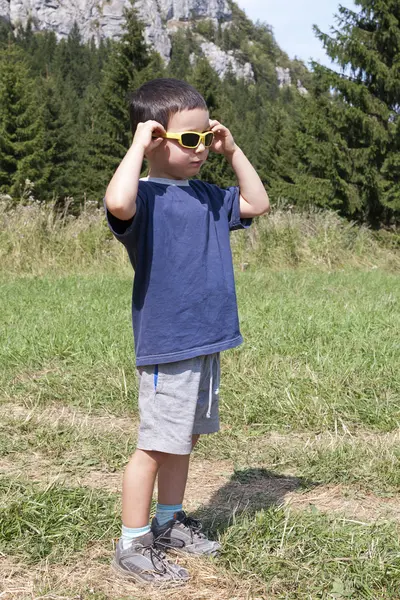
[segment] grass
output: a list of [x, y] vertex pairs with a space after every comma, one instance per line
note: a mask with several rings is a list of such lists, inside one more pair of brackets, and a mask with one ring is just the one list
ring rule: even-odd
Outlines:
[[6, 600], [61, 599], [221, 600], [292, 599], [399, 599], [400, 559], [400, 477], [399, 427], [400, 417], [399, 346], [400, 299], [398, 235], [357, 228], [331, 213], [313, 212], [306, 215], [279, 210], [248, 233], [233, 236], [241, 327], [246, 344], [222, 356], [221, 416], [223, 432], [202, 440], [195, 453], [188, 502], [223, 544], [224, 551], [218, 561], [189, 563], [194, 582], [181, 591], [139, 591], [135, 586], [118, 582], [107, 570], [120, 524], [118, 489], [123, 468], [136, 443], [137, 395], [130, 316], [132, 273], [123, 249], [110, 239], [100, 211], [89, 205], [77, 220], [35, 203], [10, 211], [4, 202], [0, 211], [0, 365], [0, 470], [0, 596]]
[[76, 488], [70, 489], [55, 485], [51, 485], [44, 490], [37, 490], [31, 484], [4, 478], [1, 482], [0, 491], [13, 499], [3, 507], [0, 519], [0, 552], [24, 558], [27, 562], [35, 562], [45, 558], [52, 561], [67, 561], [76, 553], [91, 544], [106, 540], [110, 543], [113, 537], [118, 537], [120, 525], [116, 495], [84, 488]]
[[[238, 294], [245, 345], [223, 357], [222, 415], [224, 422], [233, 427], [250, 425], [259, 430], [302, 431], [321, 428], [333, 430], [342, 424], [349, 428], [366, 427], [380, 431], [389, 431], [398, 426], [400, 419], [400, 382], [397, 375], [400, 353], [398, 333], [392, 325], [400, 320], [400, 284], [396, 275], [379, 271], [348, 273], [322, 273], [251, 271], [237, 273]], [[20, 398], [43, 404], [57, 400], [89, 410], [105, 408], [115, 414], [132, 414], [135, 410], [136, 387], [130, 314], [131, 279], [107, 275], [3, 279], [0, 289], [4, 304], [0, 319], [4, 343], [0, 351], [0, 361], [3, 366], [1, 384], [5, 398]]]
[[241, 522], [231, 527], [224, 537], [224, 559], [234, 571], [242, 576], [259, 575], [267, 584], [267, 594], [270, 590], [274, 595], [296, 599], [313, 598], [398, 598], [398, 584], [400, 576], [400, 547], [398, 527], [391, 524], [377, 526], [319, 514], [317, 510], [298, 513], [274, 508], [257, 513], [252, 519], [244, 517]]

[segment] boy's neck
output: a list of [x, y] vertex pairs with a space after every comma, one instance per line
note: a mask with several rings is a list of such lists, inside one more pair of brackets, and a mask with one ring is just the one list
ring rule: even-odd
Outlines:
[[189, 180], [177, 179], [179, 180], [168, 178], [164, 178], [147, 176], [140, 179], [142, 181], [147, 181], [156, 183], [160, 183], [177, 186], [189, 186]]
[[150, 171], [149, 172], [148, 177], [151, 179], [170, 179], [174, 181], [180, 181], [178, 180], [186, 181], [186, 179], [183, 179], [166, 172], [164, 172], [153, 167], [148, 170]]

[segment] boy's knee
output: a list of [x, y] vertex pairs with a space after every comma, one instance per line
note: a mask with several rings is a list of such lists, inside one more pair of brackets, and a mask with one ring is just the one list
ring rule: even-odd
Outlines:
[[165, 463], [169, 456], [171, 456], [170, 454], [158, 451], [141, 451], [144, 452], [154, 461], [160, 466]]
[[141, 453], [145, 458], [149, 459], [153, 462], [157, 463], [158, 467], [162, 466], [165, 462], [169, 461], [175, 457], [179, 459], [182, 455], [179, 455], [157, 451], [144, 450], [138, 449], [133, 456], [138, 453]]

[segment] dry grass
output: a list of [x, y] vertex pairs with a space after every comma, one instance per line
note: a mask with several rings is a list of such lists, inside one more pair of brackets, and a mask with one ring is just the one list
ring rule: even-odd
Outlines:
[[5, 402], [0, 405], [0, 418], [4, 417], [17, 419], [27, 423], [31, 421], [37, 422], [41, 422], [45, 421], [50, 427], [57, 427], [60, 425], [67, 425], [78, 429], [95, 430], [98, 432], [123, 431], [130, 431], [134, 426], [132, 419], [119, 417], [109, 414], [101, 415], [88, 413], [68, 406], [64, 404], [57, 404], [44, 407], [37, 405], [21, 405], [14, 402]]
[[335, 485], [319, 486], [310, 491], [289, 493], [286, 498], [286, 503], [296, 510], [313, 509], [330, 514], [338, 513], [352, 519], [369, 523], [373, 523], [385, 520], [400, 522], [400, 495], [393, 498], [378, 497], [375, 495], [361, 490], [356, 487], [343, 485]]
[[[192, 577], [189, 583], [183, 587], [158, 589], [140, 588], [133, 583], [119, 579], [109, 567], [114, 550], [105, 550], [100, 546], [91, 549], [73, 563], [66, 565], [50, 564], [45, 561], [30, 568], [9, 558], [4, 557], [0, 559], [0, 600], [88, 600], [93, 598], [127, 600], [217, 600], [247, 600], [266, 599], [262, 584], [255, 578], [248, 580], [229, 574], [211, 561], [187, 558], [179, 559], [180, 563], [190, 570]], [[271, 594], [267, 597], [272, 600]]]
[[[392, 270], [400, 269], [400, 260], [395, 247], [399, 245], [398, 234], [382, 234], [378, 237], [365, 227], [361, 227], [342, 219], [334, 212], [316, 209], [304, 212], [299, 212], [275, 208], [267, 219], [263, 218], [247, 233], [233, 237], [233, 248], [236, 262], [243, 270], [250, 264], [260, 265], [260, 261], [272, 268], [282, 268], [303, 266], [329, 270], [335, 268], [352, 267], [366, 269], [382, 267]], [[77, 271], [95, 271], [100, 267], [102, 271], [126, 270], [130, 271], [129, 262], [124, 248], [113, 239], [105, 224], [104, 211], [94, 203], [87, 203], [78, 218], [68, 214], [68, 206], [64, 213], [55, 212], [53, 205], [30, 201], [26, 204], [12, 205], [4, 197], [0, 197], [0, 263], [2, 272], [39, 275], [50, 272]]]
[[[240, 467], [231, 460], [209, 460], [195, 454], [191, 464], [191, 470], [186, 493], [186, 507], [191, 511], [206, 510], [207, 514], [213, 513], [212, 520], [243, 513], [250, 507], [252, 511], [272, 505], [288, 504], [297, 509], [313, 507], [323, 512], [339, 512], [350, 518], [372, 521], [384, 519], [400, 520], [400, 496], [382, 497], [364, 490], [359, 486], [343, 485], [317, 485], [311, 489], [303, 489], [301, 481], [289, 470], [278, 477], [269, 474], [260, 458], [264, 448], [274, 446], [277, 453], [292, 453], [334, 450], [345, 443], [358, 445], [362, 439], [373, 454], [383, 449], [389, 451], [398, 447], [400, 439], [400, 431], [387, 433], [363, 432], [359, 431], [356, 437], [349, 432], [316, 434], [291, 434], [285, 435], [274, 432], [245, 442], [253, 459], [253, 468], [243, 470], [244, 464]], [[28, 479], [46, 487], [55, 483], [69, 487], [82, 486], [120, 494], [122, 471], [113, 472], [103, 469], [74, 466], [69, 459], [63, 464], [56, 463], [48, 456], [39, 451], [28, 453], [16, 453], [3, 457], [0, 461], [0, 473], [17, 478]], [[67, 424], [79, 430], [102, 432], [107, 431], [126, 431], [133, 427], [131, 420], [108, 415], [91, 414], [62, 405], [42, 407], [29, 407], [7, 403], [0, 406], [0, 415], [11, 417], [25, 422], [32, 421], [54, 427], [60, 424]]]

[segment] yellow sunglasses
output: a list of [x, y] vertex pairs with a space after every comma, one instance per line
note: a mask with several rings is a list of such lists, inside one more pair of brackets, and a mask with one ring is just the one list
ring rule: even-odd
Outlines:
[[177, 140], [179, 144], [183, 147], [188, 148], [196, 148], [202, 143], [207, 149], [212, 145], [214, 137], [214, 133], [210, 131], [202, 133], [196, 132], [170, 133], [168, 132], [162, 135], [162, 137], [168, 139]]

